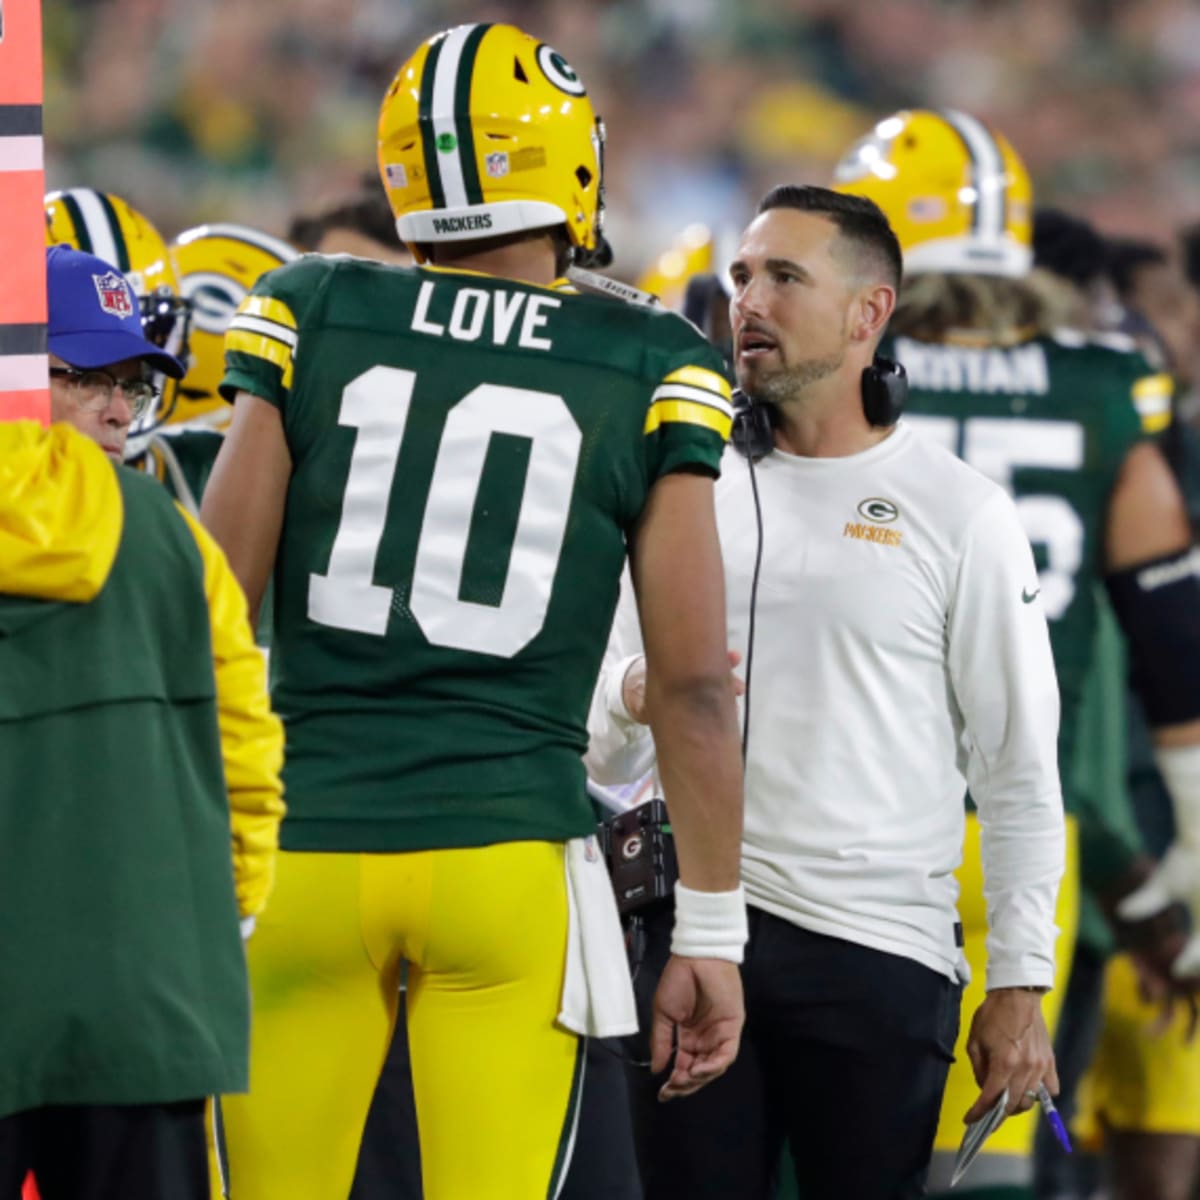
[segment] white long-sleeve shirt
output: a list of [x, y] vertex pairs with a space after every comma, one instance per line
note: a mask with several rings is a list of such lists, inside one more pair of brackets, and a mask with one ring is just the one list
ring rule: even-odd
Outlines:
[[[961, 861], [966, 787], [980, 811], [989, 923], [987, 987], [1053, 984], [1054, 904], [1064, 861], [1064, 822], [1057, 766], [1058, 691], [1032, 553], [1010, 499], [999, 487], [902, 423], [891, 435], [865, 452], [841, 458], [806, 458], [776, 451], [755, 465], [765, 530], [753, 652], [742, 874], [749, 902], [805, 928], [908, 957], [950, 976], [957, 970], [955, 870]], [[632, 594], [626, 586], [593, 706], [588, 764], [593, 777], [610, 783], [652, 764], [648, 731], [631, 723], [621, 701], [621, 680], [641, 641]], [[730, 647], [746, 655], [757, 529], [747, 463], [729, 449], [715, 499], [725, 569]]]

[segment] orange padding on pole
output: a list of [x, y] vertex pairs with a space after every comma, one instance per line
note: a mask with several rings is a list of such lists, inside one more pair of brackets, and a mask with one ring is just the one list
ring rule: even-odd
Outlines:
[[[3, 285], [0, 289], [0, 325], [43, 325], [46, 320], [45, 228], [43, 212], [44, 177], [40, 147], [40, 111], [43, 97], [41, 0], [0, 0], [0, 214], [0, 261], [3, 265]], [[30, 418], [49, 423], [49, 384], [45, 390], [30, 391], [28, 378], [23, 378], [19, 390], [0, 391], [0, 419]]]
[[5, 215], [0, 224], [0, 261], [3, 265], [4, 286], [0, 288], [0, 325], [44, 323], [46, 319], [46, 239], [43, 206], [43, 176], [41, 171], [0, 172], [0, 211]]
[[43, 98], [41, 0], [4, 0], [0, 5], [3, 15], [3, 33], [0, 42], [0, 103], [42, 105]]

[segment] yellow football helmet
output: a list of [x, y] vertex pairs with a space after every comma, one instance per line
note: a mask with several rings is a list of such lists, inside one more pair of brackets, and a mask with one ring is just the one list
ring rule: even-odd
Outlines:
[[[189, 351], [190, 305], [182, 293], [173, 257], [160, 233], [146, 217], [117, 196], [87, 188], [75, 188], [48, 193], [44, 201], [48, 245], [66, 244], [97, 256], [126, 274], [138, 298], [143, 330], [148, 340], [187, 363]], [[153, 430], [168, 417], [177, 400], [178, 382], [160, 377], [160, 401], [132, 427], [126, 445], [127, 460], [140, 457]]]
[[901, 243], [905, 272], [1022, 276], [1032, 268], [1032, 191], [1027, 170], [1008, 140], [973, 117], [957, 111], [910, 110], [887, 117], [848, 150], [835, 169], [834, 184], [837, 190], [870, 198], [882, 208]]
[[664, 307], [680, 309], [689, 280], [697, 275], [718, 272], [723, 264], [716, 263], [715, 237], [707, 226], [699, 223], [686, 227], [670, 246], [655, 258], [638, 279], [637, 288], [658, 296]]
[[421, 246], [433, 242], [482, 238], [563, 224], [581, 262], [603, 247], [603, 126], [595, 115], [582, 82], [560, 54], [509, 24], [469, 24], [450, 29], [430, 39], [400, 68], [383, 101], [378, 126], [378, 165], [400, 236], [420, 262], [426, 261]]
[[216, 223], [199, 226], [179, 234], [170, 246], [179, 270], [182, 293], [192, 306], [189, 370], [179, 386], [179, 398], [168, 419], [173, 424], [190, 423], [223, 430], [227, 427], [233, 411], [217, 390], [224, 373], [224, 334], [232, 315], [261, 275], [299, 256], [296, 250], [282, 240], [241, 225]]

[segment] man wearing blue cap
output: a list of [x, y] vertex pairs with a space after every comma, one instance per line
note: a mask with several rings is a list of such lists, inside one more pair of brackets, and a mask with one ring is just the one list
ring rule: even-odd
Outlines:
[[48, 305], [48, 344], [50, 368], [52, 421], [66, 421], [96, 442], [114, 461], [121, 462], [130, 425], [151, 407], [158, 393], [152, 371], [178, 379], [185, 373], [184, 363], [145, 339], [137, 299], [127, 279], [106, 261], [61, 244], [47, 249]]
[[269, 708], [263, 658], [253, 643], [243, 594], [218, 546], [154, 479], [111, 462], [140, 396], [144, 364], [178, 374], [180, 364], [145, 341], [128, 283], [94, 257], [57, 247], [49, 252], [50, 326], [56, 425], [0, 421], [0, 986], [0, 1199], [14, 1197], [32, 1168], [43, 1200], [208, 1200], [211, 1193], [204, 1130], [204, 1097], [248, 1087], [249, 994], [242, 940], [270, 892], [280, 818], [283, 730]]

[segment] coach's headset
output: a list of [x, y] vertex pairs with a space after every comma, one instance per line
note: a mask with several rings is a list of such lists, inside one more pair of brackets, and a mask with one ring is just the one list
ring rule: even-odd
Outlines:
[[[908, 379], [904, 367], [898, 362], [876, 355], [872, 363], [862, 370], [861, 389], [863, 412], [869, 424], [877, 429], [894, 426], [902, 415], [908, 395]], [[775, 423], [772, 404], [756, 401], [740, 389], [733, 391], [734, 417], [731, 439], [735, 448], [752, 463], [773, 452]]]
[[[742, 744], [743, 770], [747, 761], [757, 593], [763, 552], [764, 531], [754, 463], [774, 451], [774, 406], [766, 402], [757, 402], [739, 388], [733, 391], [734, 416], [731, 440], [736, 450], [746, 458], [756, 516], [757, 543], [750, 595], [744, 684]], [[908, 394], [908, 379], [904, 367], [898, 362], [876, 355], [871, 364], [862, 370], [861, 391], [864, 415], [871, 427], [886, 428], [895, 425], [902, 415]]]

